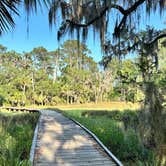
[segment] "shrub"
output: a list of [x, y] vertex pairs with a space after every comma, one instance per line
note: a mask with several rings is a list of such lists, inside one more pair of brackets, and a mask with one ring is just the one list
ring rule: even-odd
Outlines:
[[111, 118], [112, 120], [116, 120], [120, 121], [122, 119], [122, 115], [123, 113], [117, 110], [112, 110], [114, 111], [86, 111], [82, 112], [82, 114], [80, 115], [87, 117], [98, 117], [101, 116], [99, 117], [103, 116]]
[[124, 133], [122, 129], [114, 126], [114, 127], [110, 129], [111, 136], [110, 134], [109, 148], [112, 152], [122, 160], [125, 161], [133, 161], [138, 159], [142, 160], [147, 159], [148, 155], [149, 157], [149, 152], [145, 149], [139, 140], [139, 138], [137, 134], [132, 130], [129, 130]]
[[138, 112], [129, 110], [124, 110], [122, 115], [121, 118], [122, 122], [123, 120], [125, 130], [129, 129], [130, 128], [134, 128], [132, 129], [136, 130], [139, 122], [138, 116]]
[[111, 151], [117, 156], [121, 159], [124, 159], [124, 155], [123, 154], [125, 149], [124, 145], [125, 137], [124, 139], [124, 134], [122, 130], [123, 129], [118, 128], [120, 127], [112, 126], [114, 127], [110, 128], [110, 137], [109, 144], [108, 146]]

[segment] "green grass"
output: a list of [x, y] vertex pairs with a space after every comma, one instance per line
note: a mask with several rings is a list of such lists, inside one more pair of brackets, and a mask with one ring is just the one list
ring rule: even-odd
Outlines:
[[38, 113], [28, 114], [30, 113], [22, 113], [14, 112], [16, 113], [11, 113], [7, 111], [1, 111], [0, 114], [0, 166], [26, 166], [30, 165], [29, 158], [30, 150], [34, 131], [39, 115]]

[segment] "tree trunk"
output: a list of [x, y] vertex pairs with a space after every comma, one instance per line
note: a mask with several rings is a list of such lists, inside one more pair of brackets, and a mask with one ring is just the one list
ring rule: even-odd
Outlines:
[[55, 64], [55, 65], [53, 73], [53, 82], [54, 84], [57, 78], [58, 70], [59, 65], [58, 60], [58, 59], [56, 59]]
[[32, 86], [33, 98], [33, 104], [35, 104], [34, 93], [35, 95], [35, 89], [34, 76], [34, 72], [32, 72]]
[[24, 83], [23, 90], [23, 95], [25, 95], [26, 89], [26, 85]]
[[66, 103], [69, 104], [69, 94], [67, 90], [66, 101]]

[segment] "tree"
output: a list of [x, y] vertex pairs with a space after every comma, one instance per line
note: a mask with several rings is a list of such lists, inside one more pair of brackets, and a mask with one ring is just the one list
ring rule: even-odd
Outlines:
[[2, 51], [1, 56], [0, 76], [1, 80], [0, 95], [5, 98], [7, 104], [17, 105], [23, 102], [27, 104], [36, 104], [40, 105], [51, 104], [55, 104], [60, 103], [66, 101], [66, 103], [78, 103], [89, 102], [94, 101], [94, 91], [90, 88], [96, 83], [94, 77], [98, 71], [98, 67], [96, 62], [88, 55], [90, 51], [85, 44], [80, 43], [80, 53], [78, 56], [77, 47], [77, 41], [67, 41], [62, 45], [60, 49], [55, 51], [49, 52], [43, 47], [34, 48], [31, 52], [27, 53], [19, 54], [13, 51], [8, 52]]
[[0, 3], [0, 12], [1, 10], [0, 15], [1, 15], [0, 20], [0, 34], [2, 34], [2, 32], [5, 32], [9, 30], [11, 26], [12, 28], [15, 25], [14, 20], [11, 14], [11, 12], [12, 12], [18, 15], [19, 14], [18, 12], [17, 5], [19, 5], [20, 1], [21, 0], [1, 0]]
[[62, 56], [60, 51], [58, 50], [54, 51], [47, 53], [50, 55], [50, 59], [52, 63], [53, 73], [52, 72], [53, 79], [53, 83], [55, 83], [55, 80], [56, 82], [58, 76], [58, 72], [60, 72], [60, 68], [62, 61]]
[[[118, 1], [99, 0], [95, 1], [85, 0], [80, 0], [76, 1], [54, 1], [51, 6], [49, 13], [49, 21], [52, 26], [56, 21], [56, 14], [59, 5], [62, 11], [62, 24], [58, 32], [58, 39], [62, 36], [67, 32], [74, 33], [76, 29], [78, 39], [81, 33], [84, 40], [88, 35], [89, 26], [93, 26], [94, 32], [100, 33], [101, 46], [105, 40], [105, 36], [107, 32], [108, 24], [109, 20], [114, 17], [115, 21], [113, 26], [114, 28], [114, 36], [118, 38], [124, 34], [124, 30], [127, 29], [130, 33], [136, 26], [136, 22], [140, 21], [142, 15], [141, 13], [145, 8], [147, 16], [156, 11], [156, 8], [159, 8], [160, 13], [164, 12], [164, 8], [166, 4], [165, 0], [156, 1], [142, 0], [128, 0], [122, 1], [118, 0]], [[116, 13], [115, 15], [111, 12], [113, 11]]]
[[[3, 33], [8, 31], [15, 26], [14, 15], [19, 15], [19, 9], [18, 9], [21, 4], [22, 1], [20, 0], [1, 0], [0, 3], [0, 16], [1, 14], [0, 21], [0, 36]], [[43, 3], [46, 7], [47, 6], [51, 3], [51, 0], [23, 0], [24, 6], [29, 16], [30, 11], [37, 11], [38, 6], [40, 6], [41, 7]]]
[[[52, 81], [51, 76], [52, 72], [50, 71], [52, 66], [50, 59], [51, 58], [48, 54], [47, 50], [41, 47], [33, 50], [33, 52], [27, 53], [19, 54], [13, 51], [7, 52], [3, 51], [0, 55], [1, 55], [0, 66], [1, 70], [0, 71], [1, 84], [0, 89], [0, 93], [7, 103], [10, 103], [15, 105], [23, 103], [30, 104], [45, 104], [51, 101], [50, 96], [52, 97], [54, 95]], [[3, 45], [2, 48], [6, 48]], [[40, 100], [37, 99], [39, 98]]]
[[64, 96], [66, 101], [66, 103], [74, 103], [72, 102], [80, 103], [87, 101], [90, 95], [90, 88], [92, 80], [92, 76], [98, 69], [97, 70], [97, 65], [92, 58], [87, 55], [91, 52], [90, 51], [85, 44], [79, 43], [80, 47], [79, 53], [78, 55], [77, 46], [77, 41], [73, 40], [68, 40], [62, 45], [60, 49], [62, 63], [61, 61], [61, 75], [60, 80], [62, 88], [62, 96]]
[[[140, 20], [142, 15], [142, 11], [145, 10], [146, 16], [148, 16], [159, 8], [158, 12], [163, 13], [165, 8], [166, 2], [165, 0], [154, 1], [156, 0], [151, 1], [147, 0], [124, 0], [123, 2], [119, 0], [115, 1], [101, 0], [79, 0], [75, 1], [69, 0], [61, 0], [63, 1], [55, 0], [46, 0], [42, 1], [32, 0], [30, 1], [24, 0], [24, 5], [26, 10], [28, 14], [32, 11], [37, 11], [38, 6], [44, 6], [48, 7], [49, 11], [48, 13], [50, 25], [52, 25], [56, 23], [58, 11], [59, 7], [61, 9], [62, 23], [59, 29], [58, 34], [58, 40], [67, 30], [71, 33], [77, 32], [77, 39], [79, 40], [80, 32], [84, 40], [87, 38], [88, 34], [89, 27], [93, 25], [94, 33], [99, 33], [100, 35], [101, 42], [105, 41], [105, 35], [107, 32], [108, 23], [110, 18], [115, 18], [114, 26], [114, 36], [119, 38], [123, 34], [123, 30], [127, 28], [131, 32], [133, 28]], [[4, 32], [10, 28], [14, 26], [14, 21], [11, 12], [18, 15], [19, 14], [18, 10], [18, 6], [22, 2], [19, 0], [13, 0], [15, 1], [7, 0], [1, 0], [1, 17], [0, 21], [1, 25], [0, 32]], [[113, 9], [116, 14], [115, 15], [112, 13]]]
[[1, 45], [0, 46], [0, 52], [1, 54], [6, 52], [7, 50], [7, 48], [5, 46]]
[[80, 42], [79, 50], [79, 54], [78, 51], [78, 41], [76, 40], [67, 40], [63, 45], [61, 49], [60, 50], [60, 51], [63, 55], [63, 60], [64, 64], [61, 64], [64, 66], [69, 65], [70, 68], [74, 66], [78, 69], [82, 69], [86, 67], [86, 64], [88, 68], [88, 64], [85, 63], [88, 62], [87, 57], [86, 59], [87, 54], [88, 54], [92, 53], [90, 51], [85, 44], [81, 43]]
[[34, 64], [36, 67], [37, 68], [43, 70], [45, 72], [49, 72], [51, 65], [50, 56], [48, 56], [48, 51], [43, 47], [37, 47], [39, 48], [34, 48], [31, 52]]

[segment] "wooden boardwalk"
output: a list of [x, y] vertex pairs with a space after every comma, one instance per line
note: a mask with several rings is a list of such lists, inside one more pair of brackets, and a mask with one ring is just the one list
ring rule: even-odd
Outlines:
[[43, 110], [39, 122], [37, 139], [34, 158], [33, 163], [34, 166], [118, 166], [103, 150], [91, 136], [79, 126], [72, 121], [58, 113], [53, 111]]

